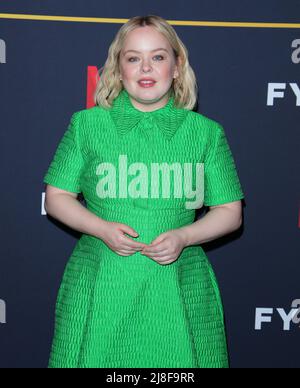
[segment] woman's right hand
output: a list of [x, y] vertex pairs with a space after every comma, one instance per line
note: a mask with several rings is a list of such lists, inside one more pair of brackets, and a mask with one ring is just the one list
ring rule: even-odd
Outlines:
[[107, 246], [118, 254], [122, 256], [129, 256], [139, 251], [148, 246], [147, 244], [135, 241], [125, 235], [125, 233], [136, 238], [138, 234], [134, 229], [127, 225], [122, 223], [106, 221], [101, 238]]

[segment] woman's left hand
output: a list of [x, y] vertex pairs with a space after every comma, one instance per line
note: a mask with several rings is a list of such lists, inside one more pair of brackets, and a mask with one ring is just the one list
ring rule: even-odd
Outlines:
[[152, 241], [150, 245], [142, 250], [141, 253], [142, 254], [149, 257], [154, 260], [160, 264], [164, 265], [169, 264], [177, 260], [180, 255], [182, 251], [186, 246], [186, 241], [182, 231], [179, 229], [175, 229], [161, 234], [156, 239]]

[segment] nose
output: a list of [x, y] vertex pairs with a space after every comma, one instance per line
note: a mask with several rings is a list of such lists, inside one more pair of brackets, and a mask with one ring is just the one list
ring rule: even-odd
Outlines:
[[142, 71], [145, 73], [149, 73], [147, 72], [152, 71], [152, 68], [148, 61], [149, 60], [143, 60], [142, 63]]

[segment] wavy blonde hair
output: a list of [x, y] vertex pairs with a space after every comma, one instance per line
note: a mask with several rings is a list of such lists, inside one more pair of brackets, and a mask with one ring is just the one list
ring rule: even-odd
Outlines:
[[94, 103], [105, 108], [111, 108], [113, 100], [117, 97], [123, 88], [122, 81], [120, 80], [119, 61], [121, 49], [123, 47], [128, 33], [139, 27], [150, 26], [154, 27], [157, 31], [163, 34], [170, 44], [173, 50], [178, 67], [179, 76], [173, 80], [171, 88], [174, 94], [174, 103], [176, 107], [191, 110], [195, 107], [197, 100], [197, 95], [198, 89], [195, 74], [189, 63], [188, 56], [188, 52], [184, 44], [181, 40], [172, 26], [164, 19], [155, 15], [149, 15], [147, 16], [137, 16], [132, 18], [120, 28], [111, 45], [108, 52], [108, 57], [104, 65], [98, 72], [100, 78], [97, 83], [94, 95]]

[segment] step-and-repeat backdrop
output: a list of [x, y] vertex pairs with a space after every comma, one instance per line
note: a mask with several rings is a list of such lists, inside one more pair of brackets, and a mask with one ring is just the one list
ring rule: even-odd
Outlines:
[[300, 1], [253, 1], [247, 4], [237, 1], [190, 1], [184, 7], [177, 1], [74, 1], [9, 1], [0, 2], [0, 164], [1, 178], [0, 225], [1, 231], [0, 284], [0, 367], [47, 367], [54, 326], [55, 301], [65, 266], [80, 234], [48, 216], [44, 208], [45, 189], [43, 177], [73, 112], [91, 107], [95, 75], [107, 58], [109, 46], [120, 26], [133, 16], [152, 14], [160, 15], [170, 22], [189, 50], [189, 58], [197, 77], [199, 92], [198, 112], [222, 123], [232, 150], [245, 196], [243, 203], [244, 223], [240, 231], [203, 245], [217, 275], [224, 303], [231, 367], [300, 367], [297, 345], [300, 333], [299, 239], [300, 235], [299, 204], [300, 56]]

